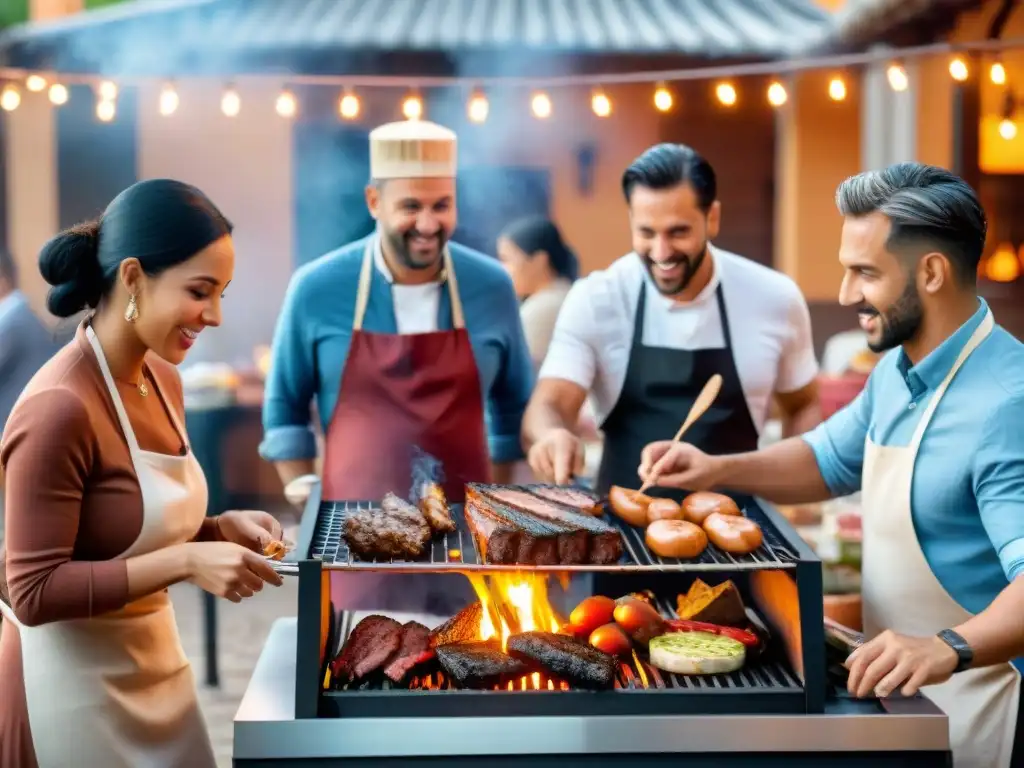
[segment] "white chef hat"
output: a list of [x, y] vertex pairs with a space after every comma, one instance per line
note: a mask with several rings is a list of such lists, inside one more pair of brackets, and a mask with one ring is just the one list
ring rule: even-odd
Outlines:
[[370, 169], [372, 179], [423, 178], [454, 178], [456, 174], [456, 133], [442, 126], [424, 120], [408, 120], [381, 125], [370, 132]]

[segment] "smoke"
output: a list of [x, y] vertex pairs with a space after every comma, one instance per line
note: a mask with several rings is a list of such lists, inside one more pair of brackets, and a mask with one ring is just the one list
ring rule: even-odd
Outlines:
[[424, 497], [427, 487], [432, 484], [443, 485], [445, 477], [442, 462], [417, 446], [412, 446], [410, 463], [412, 480], [408, 498], [411, 503], [417, 504]]

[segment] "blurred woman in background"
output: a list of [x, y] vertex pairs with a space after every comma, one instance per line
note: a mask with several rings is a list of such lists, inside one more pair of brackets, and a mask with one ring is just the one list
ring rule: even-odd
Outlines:
[[559, 311], [572, 283], [578, 276], [578, 262], [575, 254], [565, 243], [557, 226], [548, 219], [541, 217], [529, 217], [514, 222], [503, 231], [497, 241], [498, 256], [511, 275], [516, 292], [521, 301], [520, 315], [530, 353], [536, 367], [542, 363], [548, 349]]
[[45, 364], [24, 390], [4, 429], [0, 458], [6, 477], [6, 597], [0, 598], [5, 627], [0, 635], [0, 767], [49, 768], [75, 765], [116, 768], [215, 768], [214, 754], [198, 704], [191, 668], [181, 645], [167, 587], [186, 580], [235, 603], [281, 580], [260, 553], [264, 545], [281, 536], [280, 524], [265, 512], [230, 512], [207, 518], [207, 482], [186, 436], [182, 387], [176, 369], [202, 330], [221, 324], [221, 296], [233, 276], [234, 254], [230, 223], [200, 190], [173, 180], [140, 181], [113, 200], [100, 219], [59, 233], [41, 249], [40, 271], [52, 288], [46, 301], [51, 314], [68, 318], [90, 309], [74, 339]]

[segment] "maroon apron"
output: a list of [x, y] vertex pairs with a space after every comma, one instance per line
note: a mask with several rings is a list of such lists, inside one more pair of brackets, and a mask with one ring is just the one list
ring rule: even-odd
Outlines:
[[[326, 432], [322, 496], [325, 501], [379, 500], [389, 491], [407, 499], [411, 492], [413, 455], [417, 448], [442, 463], [445, 493], [452, 504], [463, 502], [465, 482], [490, 482], [490, 464], [480, 380], [458, 290], [454, 266], [447, 247], [443, 254], [450, 298], [453, 330], [413, 334], [372, 333], [362, 329], [372, 278], [374, 248], [378, 238], [368, 239], [359, 280], [350, 346], [336, 405]], [[456, 612], [474, 597], [468, 581], [462, 575], [357, 573], [332, 571], [332, 600], [337, 608], [352, 610], [426, 611], [443, 615]]]

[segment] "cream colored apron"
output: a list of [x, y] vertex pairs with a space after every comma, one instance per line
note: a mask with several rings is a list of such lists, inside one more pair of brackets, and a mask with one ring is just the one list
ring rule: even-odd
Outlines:
[[[75, 765], [109, 768], [212, 768], [216, 765], [212, 746], [198, 705], [193, 674], [180, 642], [174, 612], [166, 590], [136, 601], [119, 610], [89, 619], [64, 621], [36, 627], [19, 626], [31, 734], [39, 768], [63, 768]], [[120, 557], [133, 557], [188, 541], [196, 535], [206, 514], [207, 488], [204, 473], [190, 450], [184, 457], [141, 451], [102, 351], [91, 327], [86, 334], [94, 349], [130, 450], [143, 499], [143, 524], [138, 538]], [[185, 430], [171, 407], [173, 424], [187, 445]], [[6, 618], [18, 624], [11, 611], [0, 602]]]
[[[865, 635], [870, 638], [887, 629], [906, 635], [927, 636], [961, 624], [973, 617], [947, 593], [928, 565], [915, 532], [911, 514], [911, 490], [915, 462], [923, 436], [938, 405], [959, 368], [995, 326], [991, 311], [987, 313], [930, 401], [908, 447], [878, 446], [867, 437], [862, 481], [863, 497], [863, 603]], [[1006, 768], [1009, 764], [1014, 742], [1021, 675], [1011, 664], [1005, 664], [957, 673], [946, 683], [924, 687], [921, 691], [948, 715], [955, 768]]]

